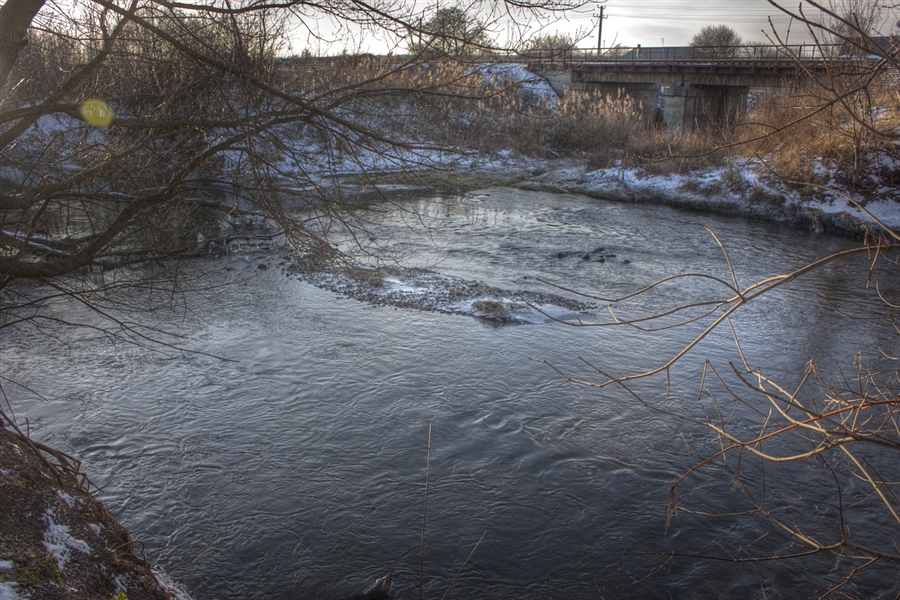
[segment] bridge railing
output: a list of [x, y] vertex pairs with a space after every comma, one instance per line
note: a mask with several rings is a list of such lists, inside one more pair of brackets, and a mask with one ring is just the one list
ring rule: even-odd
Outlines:
[[[565, 70], [583, 64], [617, 65], [621, 66], [707, 64], [722, 65], [742, 63], [769, 63], [820, 62], [839, 60], [855, 61], [879, 55], [880, 49], [876, 47], [871, 54], [854, 44], [830, 45], [799, 44], [782, 46], [773, 45], [670, 47], [619, 47], [607, 49], [598, 53], [596, 49], [567, 48], [530, 50], [525, 52], [509, 51], [486, 51], [452, 57], [438, 55], [424, 58], [433, 61], [449, 58], [474, 63], [506, 62], [513, 63], [527, 63], [530, 67], [540, 70]], [[284, 64], [303, 64], [312, 67], [329, 65], [336, 60], [346, 60], [346, 57], [310, 57], [285, 59]], [[404, 63], [414, 58], [408, 55], [392, 55], [385, 56], [361, 55], [356, 57], [400, 63]]]
[[860, 51], [841, 45], [826, 45], [801, 44], [797, 45], [775, 46], [752, 45], [746, 46], [636, 47], [629, 48], [617, 47], [598, 53], [596, 49], [542, 49], [509, 56], [509, 60], [517, 59], [546, 69], [567, 68], [577, 63], [631, 64], [641, 63], [654, 64], [729, 63], [821, 61], [839, 58], [858, 58]]

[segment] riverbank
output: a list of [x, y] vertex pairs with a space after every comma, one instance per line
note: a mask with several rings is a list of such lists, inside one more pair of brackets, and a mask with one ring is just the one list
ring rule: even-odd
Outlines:
[[[878, 194], [852, 192], [831, 179], [831, 187], [816, 188], [790, 183], [765, 172], [765, 163], [757, 159], [739, 159], [726, 166], [689, 171], [655, 173], [645, 168], [612, 168], [592, 170], [584, 159], [536, 159], [517, 156], [510, 152], [501, 152], [491, 156], [452, 154], [428, 157], [435, 170], [415, 173], [386, 171], [375, 177], [367, 176], [365, 181], [388, 185], [405, 184], [418, 188], [439, 187], [469, 190], [483, 187], [506, 186], [529, 190], [573, 194], [620, 202], [657, 204], [763, 221], [787, 223], [808, 231], [858, 238], [883, 231], [882, 225], [897, 231], [900, 227], [900, 186], [889, 181], [879, 182]], [[346, 178], [352, 182], [356, 175]]]
[[533, 184], [523, 183], [522, 188], [535, 186], [617, 201], [653, 203], [759, 220], [788, 223], [810, 231], [837, 234], [850, 237], [863, 237], [868, 233], [876, 233], [881, 229], [879, 222], [896, 230], [900, 225], [900, 189], [885, 187], [883, 196], [878, 198], [853, 198], [853, 192], [839, 189], [803, 191], [773, 177], [758, 175], [759, 164], [752, 160], [742, 160], [723, 168], [709, 169], [686, 173], [653, 174], [641, 169], [606, 169], [591, 171], [575, 168], [554, 170], [538, 176]]
[[147, 559], [139, 554], [128, 532], [88, 490], [89, 485], [77, 472], [68, 472], [59, 466], [55, 457], [11, 430], [0, 426], [0, 529], [0, 600], [186, 600], [190, 597], [169, 581], [166, 576], [153, 569]]

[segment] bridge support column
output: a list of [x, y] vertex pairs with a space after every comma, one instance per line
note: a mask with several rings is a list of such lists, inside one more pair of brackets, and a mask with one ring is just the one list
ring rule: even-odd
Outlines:
[[659, 103], [662, 115], [662, 120], [667, 130], [695, 131], [708, 125], [715, 124], [720, 125], [737, 122], [746, 111], [749, 88], [744, 86], [663, 86], [660, 92]]

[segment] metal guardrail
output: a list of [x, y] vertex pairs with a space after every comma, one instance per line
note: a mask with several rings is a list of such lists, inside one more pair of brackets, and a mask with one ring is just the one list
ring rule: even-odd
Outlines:
[[651, 47], [615, 48], [599, 53], [595, 50], [573, 49], [555, 50], [551, 49], [527, 52], [516, 55], [517, 59], [538, 66], [565, 68], [580, 64], [596, 64], [622, 66], [641, 64], [655, 66], [701, 64], [770, 63], [820, 62], [837, 59], [857, 60], [869, 57], [866, 53], [846, 45], [819, 45], [802, 44], [781, 46], [741, 46]]
[[[869, 59], [871, 54], [852, 44], [830, 45], [799, 44], [795, 45], [752, 45], [748, 46], [616, 47], [598, 53], [596, 49], [545, 49], [523, 52], [511, 51], [474, 52], [451, 57], [440, 55], [421, 57], [428, 61], [439, 61], [447, 58], [475, 63], [505, 62], [510, 63], [526, 63], [535, 68], [548, 70], [555, 69], [570, 69], [574, 66], [590, 64], [619, 66], [636, 65], [654, 66], [704, 64], [710, 65], [753, 64], [821, 63], [836, 60], [856, 61]], [[339, 60], [366, 58], [393, 63], [403, 63], [412, 59], [410, 55], [358, 55], [354, 57], [314, 57], [285, 59], [284, 64], [301, 64], [310, 67], [323, 67]], [[875, 48], [874, 54], [885, 51]]]

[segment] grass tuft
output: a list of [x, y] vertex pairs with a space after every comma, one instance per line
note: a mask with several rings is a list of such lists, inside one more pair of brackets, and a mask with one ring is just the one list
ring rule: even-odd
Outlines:
[[344, 274], [359, 283], [367, 284], [376, 287], [380, 287], [384, 286], [385, 282], [383, 274], [377, 269], [358, 267], [351, 267], [344, 270]]
[[476, 300], [478, 301], [473, 301], [471, 305], [473, 309], [488, 315], [504, 315], [508, 314], [509, 310], [508, 306], [504, 303], [500, 301], [488, 300]]

